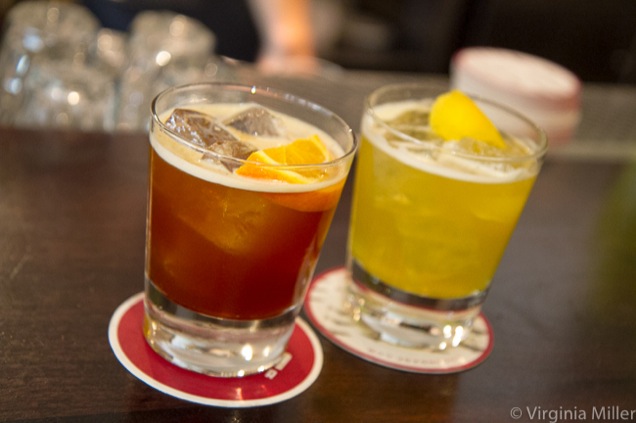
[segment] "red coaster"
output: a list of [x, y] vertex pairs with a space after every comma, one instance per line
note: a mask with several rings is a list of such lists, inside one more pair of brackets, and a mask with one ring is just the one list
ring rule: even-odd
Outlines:
[[268, 405], [284, 401], [304, 392], [317, 378], [322, 368], [323, 354], [319, 341], [307, 323], [298, 318], [284, 358], [277, 366], [263, 373], [239, 378], [228, 378], [214, 377], [190, 371], [173, 365], [154, 352], [146, 342], [142, 332], [142, 325], [144, 309], [142, 292], [130, 298], [118, 307], [111, 319], [109, 327], [109, 342], [115, 355], [122, 365], [136, 377], [150, 386], [164, 393], [190, 402], [221, 407], [248, 407]]
[[476, 366], [484, 361], [492, 351], [493, 345], [492, 328], [483, 315], [478, 316], [469, 337], [457, 347], [443, 351], [409, 348], [380, 341], [369, 330], [365, 330], [348, 315], [343, 312], [342, 307], [346, 293], [347, 273], [344, 268], [336, 268], [320, 275], [311, 283], [304, 305], [304, 310], [310, 321], [322, 334], [339, 347], [365, 360], [385, 367], [414, 373], [439, 374], [460, 372]]

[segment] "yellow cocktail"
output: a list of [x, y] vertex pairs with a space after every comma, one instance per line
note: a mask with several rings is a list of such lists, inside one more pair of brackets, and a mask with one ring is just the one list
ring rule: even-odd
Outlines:
[[[402, 336], [404, 329], [384, 328], [387, 312], [399, 325], [419, 328], [461, 326], [459, 338], [451, 342], [458, 343], [466, 336], [481, 304], [538, 173], [546, 145], [542, 132], [517, 114], [487, 103], [476, 102], [482, 112], [488, 112], [496, 125], [499, 121], [506, 127], [496, 139], [483, 141], [466, 134], [442, 136], [431, 125], [430, 112], [437, 94], [423, 87], [387, 87], [371, 95], [362, 123], [362, 138], [356, 171], [349, 243], [349, 259], [355, 315], [387, 338], [406, 345], [437, 345], [448, 341], [430, 334]], [[443, 121], [441, 125], [465, 125], [472, 117], [452, 100], [442, 113], [461, 113], [461, 117], [450, 123]]]

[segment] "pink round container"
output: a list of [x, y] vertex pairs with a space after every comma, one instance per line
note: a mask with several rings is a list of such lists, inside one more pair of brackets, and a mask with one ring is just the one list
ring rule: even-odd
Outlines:
[[574, 135], [580, 119], [580, 110], [581, 82], [573, 73], [559, 65], [545, 59], [525, 53], [505, 49], [485, 47], [473, 47], [460, 50], [451, 59], [451, 86], [467, 93], [500, 102], [526, 115], [545, 131], [552, 146], [566, 143]]

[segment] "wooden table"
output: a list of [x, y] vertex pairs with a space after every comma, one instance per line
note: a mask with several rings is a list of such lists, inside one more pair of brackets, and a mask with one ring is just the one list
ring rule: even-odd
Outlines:
[[[516, 411], [523, 414], [519, 421], [549, 421], [554, 415], [562, 421], [568, 412], [591, 421], [594, 413], [636, 410], [636, 163], [628, 160], [560, 155], [549, 156], [501, 264], [484, 310], [495, 331], [494, 351], [485, 362], [472, 370], [452, 375], [420, 375], [391, 370], [358, 359], [319, 336], [324, 352], [324, 366], [316, 382], [303, 394], [273, 406], [232, 409], [201, 406], [170, 397], [142, 383], [121, 366], [110, 349], [106, 334], [112, 313], [125, 299], [142, 290], [147, 158], [147, 142], [144, 134], [118, 135], [69, 133], [1, 128], [0, 133], [0, 421], [125, 422], [219, 421], [234, 422], [508, 422]], [[339, 80], [270, 79], [267, 83], [295, 91], [336, 111], [357, 127], [364, 94], [383, 83], [396, 80], [418, 80], [419, 76], [350, 74]], [[317, 272], [343, 265], [350, 193], [346, 192], [330, 232]]]

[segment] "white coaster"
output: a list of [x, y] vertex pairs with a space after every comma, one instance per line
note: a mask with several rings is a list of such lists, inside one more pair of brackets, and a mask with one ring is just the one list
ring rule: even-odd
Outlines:
[[369, 330], [364, 328], [342, 310], [342, 305], [345, 301], [347, 274], [345, 268], [337, 268], [319, 275], [311, 284], [304, 306], [305, 312], [313, 326], [336, 345], [356, 356], [373, 363], [390, 368], [413, 373], [439, 374], [460, 372], [475, 367], [487, 358], [493, 347], [492, 327], [483, 315], [478, 316], [470, 335], [460, 346], [443, 351], [437, 351], [404, 347], [380, 341]]
[[279, 364], [265, 372], [240, 378], [224, 378], [210, 376], [190, 371], [171, 364], [154, 352], [146, 342], [142, 330], [142, 324], [144, 311], [143, 293], [138, 293], [118, 307], [111, 319], [109, 327], [109, 342], [115, 355], [122, 365], [136, 377], [150, 386], [166, 394], [191, 402], [207, 405], [239, 408], [268, 405], [284, 401], [300, 394], [312, 385], [320, 373], [323, 362], [323, 353], [319, 340], [308, 324], [300, 319], [296, 320], [296, 326], [289, 342], [285, 355]]

